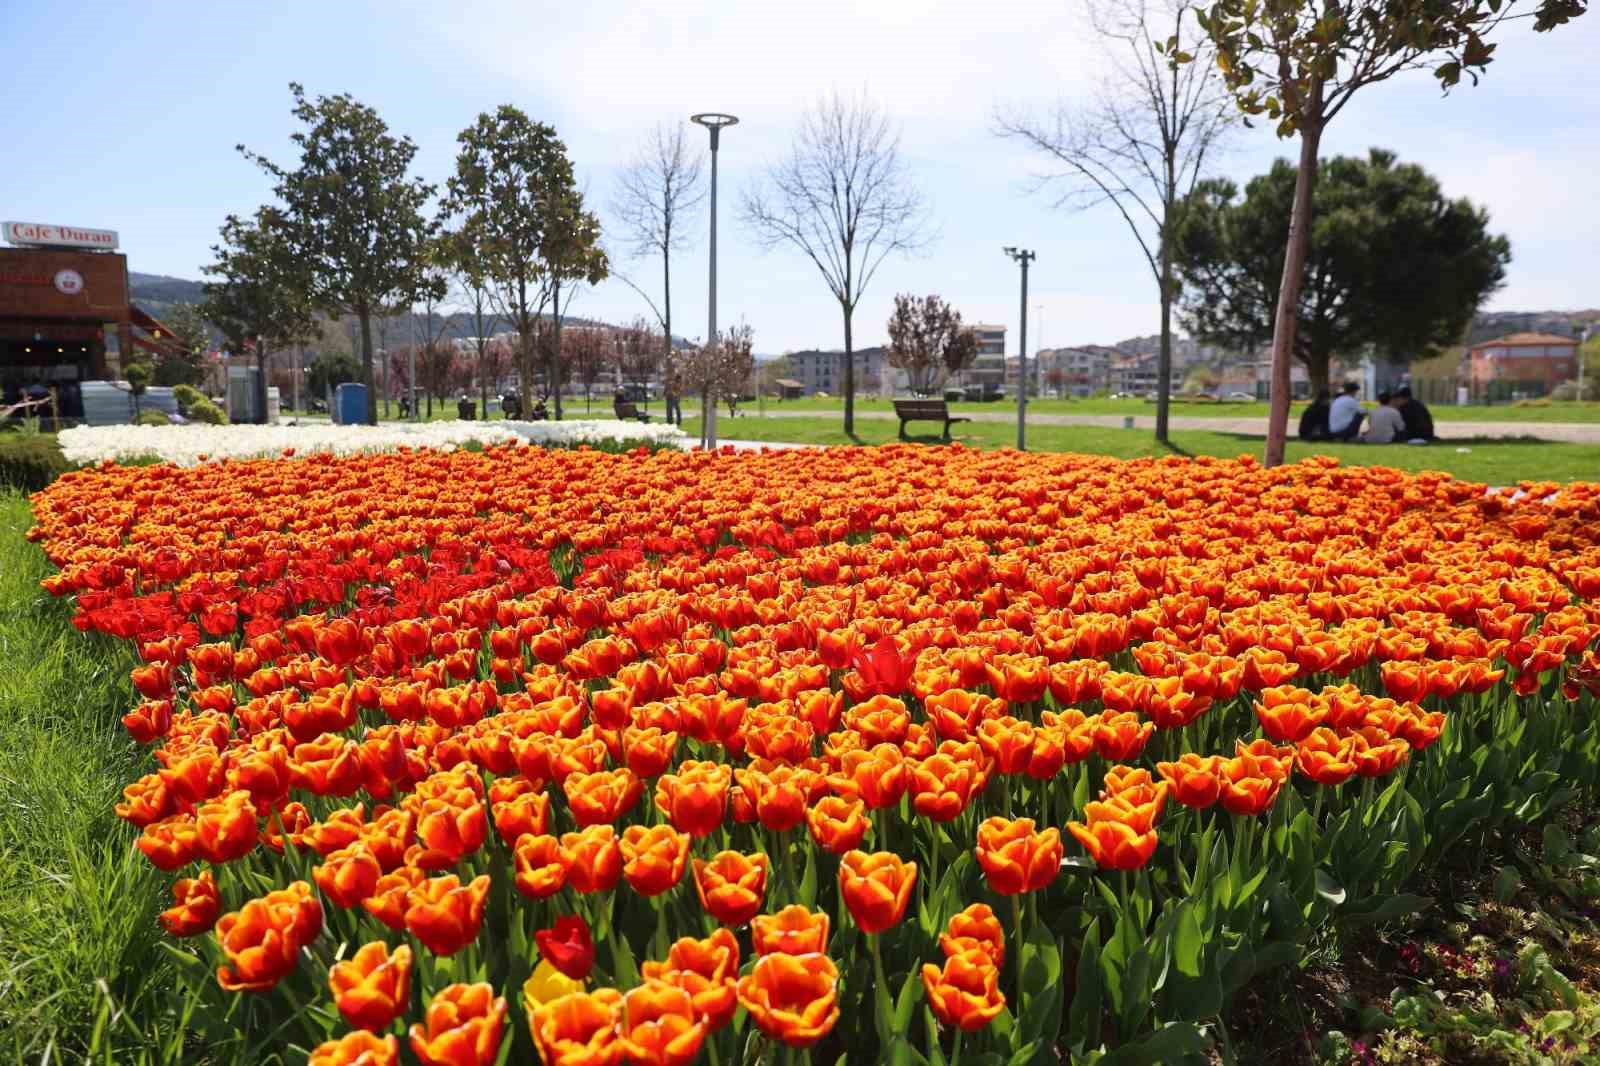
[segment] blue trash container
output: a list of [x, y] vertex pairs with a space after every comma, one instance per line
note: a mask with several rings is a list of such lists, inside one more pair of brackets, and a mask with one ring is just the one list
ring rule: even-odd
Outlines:
[[367, 386], [362, 383], [344, 383], [336, 386], [333, 418], [336, 424], [348, 425], [365, 423], [367, 416]]

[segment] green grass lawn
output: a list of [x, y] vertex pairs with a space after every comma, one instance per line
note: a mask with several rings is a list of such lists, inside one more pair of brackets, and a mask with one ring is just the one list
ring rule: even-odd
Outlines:
[[173, 984], [170, 957], [158, 944], [164, 934], [156, 923], [167, 881], [133, 846], [134, 832], [112, 812], [124, 785], [144, 772], [147, 759], [120, 725], [120, 715], [136, 701], [128, 675], [133, 661], [129, 645], [72, 628], [68, 604], [54, 600], [37, 585], [51, 570], [41, 551], [22, 537], [32, 519], [25, 496], [0, 493], [0, 1061], [13, 1062], [124, 1061], [121, 1054], [137, 1047], [153, 1061], [173, 1056], [178, 1005], [166, 994]]
[[[1508, 421], [1543, 422], [1600, 422], [1600, 402], [1563, 402], [1546, 405], [1511, 406], [1507, 405], [1462, 407], [1437, 405], [1431, 407], [1435, 420], [1449, 422], [1485, 422]], [[1029, 411], [1037, 414], [1139, 416], [1155, 416], [1155, 403], [1143, 400], [1114, 400], [1103, 398], [1069, 400], [1029, 398]], [[1267, 416], [1269, 406], [1264, 402], [1220, 402], [1200, 403], [1175, 401], [1171, 408], [1173, 416], [1223, 419]], [[842, 413], [842, 399], [806, 397], [798, 400], [779, 401], [768, 399], [765, 409], [770, 413], [795, 412]], [[987, 412], [1015, 412], [1014, 401], [998, 401], [991, 403], [959, 403], [951, 406], [960, 413]], [[892, 410], [892, 400], [857, 398], [857, 410], [887, 412]], [[1295, 404], [1291, 416], [1297, 418], [1304, 405]], [[748, 405], [753, 412], [757, 405]]]
[[[1600, 448], [1590, 445], [1498, 439], [1452, 442], [1427, 446], [1289, 443], [1288, 457], [1291, 461], [1317, 454], [1333, 455], [1352, 465], [1384, 465], [1410, 471], [1441, 470], [1465, 479], [1503, 485], [1523, 480], [1592, 480], [1600, 477]], [[1028, 447], [1046, 451], [1073, 451], [1129, 458], [1179, 453], [1225, 457], [1260, 456], [1263, 439], [1247, 435], [1197, 430], [1173, 431], [1171, 449], [1157, 445], [1149, 431], [1082, 426], [1028, 426]], [[855, 439], [845, 438], [839, 418], [821, 416], [814, 418], [720, 418], [718, 436], [728, 439], [837, 445], [891, 443], [897, 439], [897, 422], [867, 418], [857, 422]], [[970, 446], [985, 448], [1015, 447], [1015, 424], [968, 423], [954, 427], [956, 439]], [[912, 441], [941, 444], [939, 435], [911, 433]], [[700, 433], [697, 417], [683, 426], [691, 435]]]

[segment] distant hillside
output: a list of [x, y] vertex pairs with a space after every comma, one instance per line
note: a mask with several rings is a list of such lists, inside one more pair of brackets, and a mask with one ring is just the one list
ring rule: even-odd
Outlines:
[[130, 271], [128, 276], [131, 302], [160, 319], [167, 309], [174, 305], [182, 303], [198, 303], [203, 295], [202, 282], [159, 275], [144, 274]]
[[[160, 275], [145, 274], [129, 271], [130, 301], [160, 319], [174, 304], [198, 304], [204, 295], [202, 282]], [[411, 337], [423, 335], [423, 316], [414, 314], [388, 317], [381, 328], [376, 319], [373, 324], [374, 343], [397, 347], [411, 343]], [[470, 316], [458, 313], [445, 316], [444, 338], [469, 338], [473, 333]], [[593, 319], [570, 315], [564, 320], [566, 325], [587, 326], [608, 324]], [[508, 327], [502, 323], [497, 323], [494, 332], [505, 332]], [[687, 341], [682, 338], [674, 338], [679, 347], [687, 346]]]
[[1467, 346], [1514, 332], [1538, 332], [1555, 334], [1561, 336], [1573, 336], [1578, 328], [1584, 325], [1600, 328], [1600, 309], [1567, 311], [1523, 311], [1481, 312], [1475, 317], [1466, 339]]

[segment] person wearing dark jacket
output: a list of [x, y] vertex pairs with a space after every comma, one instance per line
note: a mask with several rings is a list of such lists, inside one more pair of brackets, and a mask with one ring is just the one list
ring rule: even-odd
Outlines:
[[1432, 414], [1423, 402], [1413, 397], [1409, 386], [1402, 386], [1394, 393], [1404, 425], [1403, 440], [1407, 441], [1420, 440], [1432, 442], [1437, 439]]
[[1329, 436], [1329, 416], [1332, 396], [1325, 390], [1318, 393], [1313, 401], [1303, 412], [1299, 422], [1298, 433], [1301, 440], [1306, 441], [1326, 440]]

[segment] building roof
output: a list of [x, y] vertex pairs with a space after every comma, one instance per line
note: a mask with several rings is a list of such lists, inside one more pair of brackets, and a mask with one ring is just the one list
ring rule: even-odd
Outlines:
[[1578, 338], [1548, 333], [1532, 332], [1516, 332], [1481, 342], [1473, 346], [1473, 350], [1494, 346], [1519, 346], [1559, 344], [1577, 346]]
[[785, 378], [781, 379], [776, 379], [774, 383], [775, 385], [786, 388], [804, 388], [803, 383], [794, 379]]

